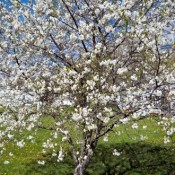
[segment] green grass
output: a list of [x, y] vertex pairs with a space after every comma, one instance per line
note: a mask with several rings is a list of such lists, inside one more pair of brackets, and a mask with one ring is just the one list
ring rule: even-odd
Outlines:
[[4, 108], [0, 105], [0, 113], [1, 115], [4, 111]]
[[[151, 175], [171, 175], [175, 174], [175, 143], [174, 145], [175, 138], [172, 138], [172, 142], [167, 145], [163, 144], [163, 138], [165, 134], [157, 124], [156, 120], [154, 119], [146, 119], [139, 121], [139, 129], [132, 129], [131, 126], [133, 123], [126, 125], [121, 125], [109, 133], [109, 141], [104, 143], [103, 137], [99, 142], [97, 149], [89, 167], [86, 173], [88, 175], [113, 175], [117, 174], [136, 175], [140, 174]], [[51, 158], [51, 154], [42, 154], [42, 144], [46, 139], [50, 137], [51, 131], [43, 129], [39, 129], [34, 144], [29, 141], [26, 144], [24, 148], [19, 148], [13, 143], [9, 141], [4, 152], [0, 157], [0, 175], [61, 175], [69, 175], [73, 174], [74, 165], [68, 149], [67, 154], [63, 162], [59, 163], [56, 162], [56, 159]], [[50, 128], [53, 124], [53, 121], [47, 117], [43, 117], [42, 121], [46, 128]], [[25, 137], [28, 135], [34, 135], [34, 132], [26, 131], [21, 137]], [[112, 154], [114, 149], [122, 153], [120, 156], [115, 156]], [[46, 160], [46, 165], [44, 166], [38, 164], [37, 160]], [[140, 139], [140, 135], [144, 135], [147, 139], [143, 141]], [[10, 163], [6, 165], [3, 162], [7, 159]], [[14, 156], [12, 157], [9, 156], [9, 152], [13, 152]], [[147, 126], [147, 129], [144, 129], [143, 126]], [[58, 144], [60, 140], [58, 137]]]

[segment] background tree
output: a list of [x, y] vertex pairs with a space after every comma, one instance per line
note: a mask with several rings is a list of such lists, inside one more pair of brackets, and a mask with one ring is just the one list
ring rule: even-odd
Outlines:
[[[3, 16], [0, 21], [0, 25], [3, 31], [3, 39], [0, 43], [0, 48], [1, 70], [9, 76], [4, 75], [2, 85], [13, 91], [9, 94], [19, 103], [10, 104], [10, 108], [13, 112], [3, 114], [1, 118], [1, 126], [6, 128], [1, 135], [5, 137], [19, 127], [21, 131], [26, 130], [36, 129], [43, 126], [37, 122], [45, 113], [54, 119], [55, 125], [52, 129], [54, 134], [48, 141], [46, 147], [54, 149], [59, 149], [52, 143], [56, 142], [55, 135], [62, 134], [63, 140], [69, 143], [71, 152], [75, 163], [75, 174], [80, 175], [84, 174], [100, 138], [104, 136], [109, 132], [117, 125], [130, 122], [134, 120], [137, 121], [144, 117], [148, 117], [150, 113], [162, 114], [161, 108], [158, 102], [161, 98], [163, 92], [168, 92], [166, 98], [173, 100], [175, 94], [173, 89], [175, 81], [174, 76], [174, 65], [170, 59], [174, 51], [174, 3], [171, 1], [146, 0], [122, 1], [96, 0], [92, 1], [86, 0], [56, 0], [58, 1], [47, 0], [23, 3], [17, 0], [12, 0], [7, 8], [4, 3], [1, 3], [1, 12]], [[163, 114], [168, 114], [168, 118], [165, 123], [174, 121], [173, 114], [170, 118], [172, 111], [165, 110]], [[58, 161], [63, 160], [63, 150], [61, 148], [58, 154]], [[72, 133], [72, 127], [80, 134], [76, 138]], [[24, 141], [17, 140], [17, 145], [24, 146]], [[166, 50], [161, 48], [169, 43], [171, 47]], [[165, 128], [169, 130], [174, 131], [172, 127]], [[167, 36], [167, 32], [172, 34]]]

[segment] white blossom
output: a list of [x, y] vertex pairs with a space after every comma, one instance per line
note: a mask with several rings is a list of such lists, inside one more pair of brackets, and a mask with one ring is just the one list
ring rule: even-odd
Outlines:
[[10, 163], [10, 162], [6, 160], [7, 161], [4, 161], [5, 166], [6, 165]]
[[17, 142], [17, 146], [21, 148], [24, 147], [25, 143], [24, 140], [20, 140], [22, 141]]
[[121, 152], [119, 152], [115, 149], [114, 148], [113, 155], [116, 156], [120, 156], [121, 154]]
[[146, 129], [148, 127], [145, 125], [144, 124], [143, 129]]
[[45, 161], [43, 160], [39, 160], [37, 161], [39, 165], [45, 165]]
[[117, 71], [117, 72], [119, 75], [124, 73], [128, 71], [129, 70], [125, 67], [121, 68], [120, 67]]
[[138, 124], [136, 123], [135, 123], [131, 126], [133, 129], [137, 129], [138, 128]]
[[9, 154], [9, 156], [13, 156], [14, 155], [11, 151]]
[[106, 142], [108, 141], [108, 135], [106, 135], [106, 137], [105, 135], [103, 139], [105, 143]]
[[63, 153], [62, 147], [60, 147], [60, 150], [58, 155], [57, 162], [63, 161], [64, 156]]

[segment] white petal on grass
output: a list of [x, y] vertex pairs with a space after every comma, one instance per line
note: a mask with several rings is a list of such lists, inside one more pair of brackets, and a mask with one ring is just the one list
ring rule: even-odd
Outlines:
[[10, 163], [10, 162], [6, 160], [7, 161], [4, 161], [5, 166], [6, 165]]

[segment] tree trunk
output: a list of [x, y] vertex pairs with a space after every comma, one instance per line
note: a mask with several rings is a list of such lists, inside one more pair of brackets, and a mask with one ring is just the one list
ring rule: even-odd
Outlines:
[[80, 159], [78, 164], [77, 165], [75, 169], [74, 175], [84, 175], [85, 173], [85, 171], [88, 166], [90, 162], [90, 160], [92, 156], [92, 154], [88, 154], [86, 158], [87, 159], [82, 159], [84, 160]]
[[[86, 168], [88, 167], [91, 159], [94, 153], [94, 151], [97, 145], [98, 139], [94, 139], [94, 142], [91, 141], [91, 145], [90, 143], [91, 147], [89, 148], [87, 148], [87, 143], [85, 142], [84, 144], [86, 145], [82, 147], [81, 153], [78, 159], [75, 170], [74, 175], [84, 175], [85, 173]], [[86, 139], [88, 137], [85, 137], [85, 141]]]
[[84, 175], [86, 168], [87, 167], [83, 166], [83, 164], [78, 164], [76, 168], [75, 169], [74, 175]]

